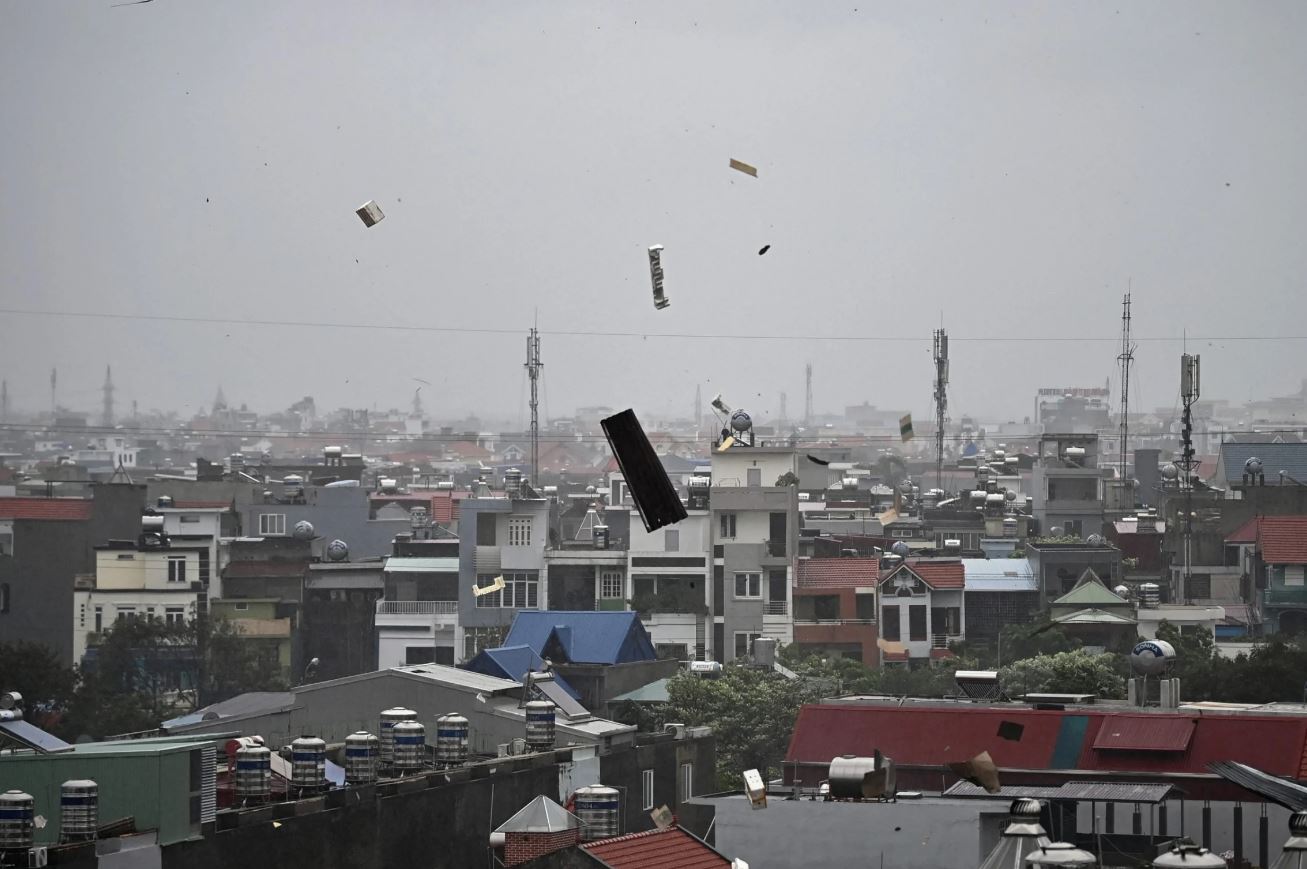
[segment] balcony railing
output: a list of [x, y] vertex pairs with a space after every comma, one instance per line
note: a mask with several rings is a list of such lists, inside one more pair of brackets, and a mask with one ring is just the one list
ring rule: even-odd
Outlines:
[[766, 552], [769, 557], [778, 558], [785, 558], [787, 555], [787, 541], [784, 539], [770, 539], [765, 541]]
[[1307, 586], [1275, 586], [1266, 589], [1264, 593], [1264, 601], [1267, 606], [1307, 605]]
[[788, 611], [787, 601], [783, 600], [772, 600], [765, 603], [764, 614], [780, 616], [786, 615]]
[[456, 615], [458, 611], [458, 601], [396, 601], [378, 600], [376, 604], [376, 615]]
[[833, 626], [844, 625], [869, 625], [877, 623], [874, 619], [842, 618], [822, 618], [804, 617], [796, 616], [794, 620], [794, 625], [811, 625], [822, 626], [829, 625]]
[[958, 642], [962, 640], [962, 636], [955, 634], [934, 634], [931, 639], [931, 649], [948, 649], [950, 643], [954, 642]]

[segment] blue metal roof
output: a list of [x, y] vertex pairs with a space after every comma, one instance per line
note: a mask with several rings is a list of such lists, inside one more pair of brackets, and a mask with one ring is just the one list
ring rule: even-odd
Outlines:
[[572, 663], [613, 664], [655, 660], [657, 655], [648, 633], [635, 612], [607, 611], [521, 611], [516, 616], [505, 641], [505, 646], [527, 645], [538, 655]]
[[[462, 668], [490, 676], [507, 679], [522, 683], [527, 672], [543, 672], [545, 668], [544, 661], [531, 647], [524, 645], [514, 645], [483, 650], [471, 660], [464, 664]], [[580, 696], [562, 677], [554, 673], [553, 680], [575, 699], [579, 700]]]

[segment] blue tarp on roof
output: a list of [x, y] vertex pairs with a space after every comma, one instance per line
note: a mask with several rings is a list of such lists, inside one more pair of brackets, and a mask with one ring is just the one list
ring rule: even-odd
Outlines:
[[562, 662], [585, 664], [613, 664], [657, 660], [657, 655], [648, 633], [635, 612], [605, 611], [525, 611], [517, 613], [504, 645], [527, 645], [538, 655]]
[[[501, 647], [483, 650], [471, 660], [464, 664], [463, 668], [484, 675], [507, 679], [521, 684], [527, 672], [543, 672], [545, 668], [543, 659], [531, 647], [524, 645], [510, 645]], [[559, 674], [553, 673], [554, 681], [576, 700], [580, 701], [580, 696]]]

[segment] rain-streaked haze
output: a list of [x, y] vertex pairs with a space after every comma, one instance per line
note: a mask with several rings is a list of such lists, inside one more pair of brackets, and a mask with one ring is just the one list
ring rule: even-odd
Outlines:
[[[1121, 293], [1133, 286], [1138, 408], [1174, 404], [1180, 343], [1185, 330], [1203, 359], [1204, 396], [1237, 400], [1298, 390], [1307, 340], [1230, 340], [1307, 334], [1307, 244], [1307, 7], [1300, 3], [742, 3], [211, 2], [163, 0], [113, 9], [108, 1], [6, 0], [0, 6], [0, 109], [5, 131], [0, 151], [0, 369], [18, 411], [47, 407], [49, 368], [59, 366], [60, 404], [95, 409], [106, 364], [112, 364], [120, 403], [194, 413], [222, 386], [229, 401], [268, 411], [313, 394], [319, 408], [405, 406], [418, 377], [433, 416], [521, 412], [525, 331], [539, 317], [548, 415], [596, 404], [690, 415], [696, 383], [768, 417], [787, 391], [791, 417], [802, 411], [804, 363], [813, 363], [818, 412], [863, 402], [926, 413], [931, 401], [930, 331], [944, 323], [953, 341], [952, 412], [1022, 418], [1039, 386], [1098, 386], [1115, 376]], [[135, 316], [435, 327], [447, 331], [399, 331], [130, 319]], [[670, 308], [653, 310], [645, 248], [661, 242]], [[387, 218], [368, 230], [352, 212], [372, 198]], [[16, 310], [127, 315], [118, 319], [21, 315]], [[731, 156], [758, 166], [757, 179], [728, 169]]]

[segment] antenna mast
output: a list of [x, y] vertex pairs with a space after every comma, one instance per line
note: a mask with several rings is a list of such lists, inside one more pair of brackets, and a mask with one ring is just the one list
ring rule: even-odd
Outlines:
[[1123, 298], [1122, 333], [1122, 348], [1118, 358], [1121, 368], [1120, 409], [1120, 469], [1123, 491], [1128, 487], [1127, 474], [1129, 423], [1128, 419], [1129, 409], [1129, 395], [1130, 373], [1135, 346], [1131, 342], [1131, 293], [1127, 292]]
[[57, 417], [57, 400], [56, 396], [57, 380], [57, 368], [52, 367], [50, 378], [51, 409], [52, 421]]
[[942, 488], [942, 478], [947, 401], [948, 369], [948, 340], [946, 331], [942, 328], [934, 331], [933, 354], [936, 370], [934, 397], [936, 412], [936, 467], [937, 487]]
[[115, 424], [114, 404], [113, 395], [115, 388], [112, 381], [111, 372], [111, 368], [106, 365], [106, 377], [105, 382], [102, 388], [103, 398], [102, 421], [104, 426], [111, 427]]
[[1183, 405], [1181, 443], [1182, 448], [1180, 458], [1176, 463], [1181, 472], [1181, 485], [1185, 495], [1184, 518], [1184, 565], [1182, 598], [1188, 603], [1192, 563], [1192, 543], [1193, 521], [1192, 496], [1195, 478], [1194, 472], [1198, 466], [1192, 440], [1192, 408], [1200, 395], [1200, 356], [1185, 353], [1181, 359], [1181, 394]]
[[9, 400], [7, 379], [0, 382], [0, 424], [8, 421]]
[[527, 360], [525, 364], [530, 382], [530, 427], [531, 473], [532, 481], [539, 481], [539, 438], [538, 387], [541, 365], [540, 359], [540, 340], [538, 330], [534, 325], [530, 330], [527, 342]]
[[804, 419], [804, 424], [805, 428], [811, 426], [813, 414], [813, 392], [812, 385], [813, 367], [811, 363], [807, 363], [805, 371], [806, 377], [806, 389]]

